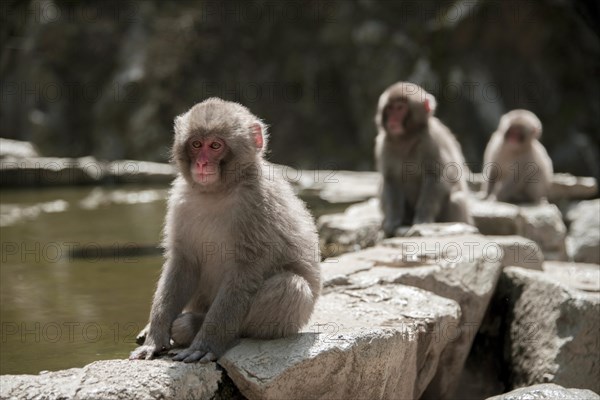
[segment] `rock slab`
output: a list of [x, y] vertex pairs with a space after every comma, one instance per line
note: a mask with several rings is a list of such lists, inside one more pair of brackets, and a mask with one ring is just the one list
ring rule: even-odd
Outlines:
[[212, 399], [217, 391], [223, 373], [218, 370], [216, 364], [187, 364], [162, 360], [144, 361], [111, 360], [95, 362], [84, 367], [52, 372], [48, 372], [37, 375], [0, 375], [0, 399], [71, 399], [84, 400], [161, 399]]
[[[501, 236], [521, 236], [535, 242], [544, 255], [535, 255], [534, 258], [563, 261], [567, 259], [565, 247], [566, 229], [560, 210], [554, 204], [526, 205], [519, 206], [512, 204], [472, 199], [470, 209], [475, 221], [475, 227], [463, 224], [426, 224], [399, 228], [397, 236], [452, 236], [479, 232], [484, 235]], [[360, 250], [381, 242], [382, 234], [380, 230], [382, 218], [378, 199], [374, 198], [367, 201], [350, 206], [345, 212], [321, 216], [317, 223], [320, 237], [321, 252], [330, 258], [347, 252]]]
[[500, 246], [487, 241], [482, 235], [460, 235], [435, 238], [427, 237], [394, 238], [383, 241], [379, 246], [344, 255], [336, 259], [324, 260], [323, 269], [326, 286], [365, 287], [384, 284], [400, 284], [414, 286], [456, 301], [461, 307], [461, 317], [459, 324], [443, 333], [451, 340], [451, 345], [445, 348], [441, 356], [439, 365], [434, 377], [422, 397], [440, 399], [449, 398], [454, 390], [474, 338], [495, 288], [500, 272], [503, 255]]
[[505, 310], [503, 336], [506, 368], [509, 372], [508, 383], [513, 387], [552, 382], [567, 387], [587, 388], [596, 392], [600, 392], [600, 343], [597, 336], [600, 331], [600, 292], [586, 292], [572, 287], [546, 272], [534, 271], [516, 267], [508, 267], [503, 271], [494, 300], [495, 310]]
[[543, 251], [545, 259], [560, 260], [566, 260], [565, 240], [566, 236], [566, 227], [562, 219], [562, 214], [556, 205], [547, 203], [535, 205], [519, 205], [497, 202], [473, 200], [471, 204], [471, 210], [476, 226], [483, 235], [518, 235], [535, 241]]
[[460, 317], [460, 308], [455, 302], [419, 289], [398, 285], [380, 285], [367, 288], [336, 288], [325, 293], [319, 301], [308, 331], [293, 338], [269, 341], [245, 340], [225, 354], [219, 361], [241, 392], [250, 399], [312, 398], [317, 399], [367, 398], [372, 399], [418, 398], [434, 376], [442, 352], [448, 344], [447, 338], [441, 334], [447, 326], [456, 325]]
[[600, 400], [600, 396], [590, 390], [572, 388], [568, 389], [555, 384], [540, 384], [517, 389], [508, 393], [488, 398], [487, 400], [543, 400], [547, 399], [558, 400]]
[[600, 199], [581, 202], [567, 212], [567, 219], [570, 223], [569, 232], [566, 241], [567, 252], [569, 259], [578, 262], [600, 264]]

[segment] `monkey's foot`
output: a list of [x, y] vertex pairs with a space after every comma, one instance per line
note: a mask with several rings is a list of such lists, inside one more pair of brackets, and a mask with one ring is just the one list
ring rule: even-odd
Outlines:
[[157, 353], [156, 347], [152, 346], [140, 346], [132, 352], [131, 353], [129, 357], [130, 360], [141, 360], [145, 359], [148, 360], [154, 358], [155, 353]]
[[198, 362], [202, 363], [206, 363], [218, 360], [215, 354], [209, 351], [197, 350], [188, 348], [180, 351], [173, 358], [173, 360], [178, 361], [182, 361], [186, 363]]

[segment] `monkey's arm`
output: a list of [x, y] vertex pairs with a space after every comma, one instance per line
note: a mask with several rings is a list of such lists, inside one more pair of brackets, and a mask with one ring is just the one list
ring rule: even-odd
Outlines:
[[436, 174], [425, 174], [423, 178], [423, 182], [417, 201], [415, 209], [415, 216], [413, 222], [415, 224], [436, 222], [436, 218], [439, 214], [444, 201], [448, 201], [449, 192], [444, 184]]
[[381, 205], [384, 216], [382, 227], [387, 238], [394, 235], [395, 230], [402, 225], [405, 209], [405, 197], [402, 189], [396, 184], [392, 178], [384, 176], [381, 197]]
[[257, 290], [263, 280], [260, 271], [267, 270], [266, 266], [261, 267], [246, 265], [234, 267], [221, 286], [214, 301], [209, 309], [201, 328], [189, 348], [178, 353], [173, 359], [177, 361], [192, 362], [198, 361], [203, 362], [213, 361], [225, 353], [240, 336], [242, 324]]
[[157, 354], [170, 347], [170, 329], [172, 323], [182, 310], [191, 296], [198, 281], [198, 269], [190, 263], [179, 257], [172, 257], [165, 262], [154, 297], [150, 317], [150, 322], [144, 345], [139, 347], [131, 353], [130, 359], [151, 359]]

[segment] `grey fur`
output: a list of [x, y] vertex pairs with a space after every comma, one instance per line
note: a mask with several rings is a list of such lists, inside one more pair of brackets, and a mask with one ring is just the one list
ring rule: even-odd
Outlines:
[[[383, 183], [380, 193], [381, 206], [384, 215], [383, 230], [387, 236], [393, 236], [398, 226], [418, 223], [441, 222], [464, 222], [472, 224], [472, 219], [468, 211], [468, 190], [466, 181], [469, 170], [466, 166], [460, 145], [448, 128], [433, 115], [436, 105], [435, 98], [417, 85], [404, 82], [399, 82], [386, 89], [380, 97], [375, 121], [378, 131], [375, 147], [376, 168], [383, 174]], [[386, 131], [384, 114], [387, 104], [400, 98], [408, 103], [409, 112], [405, 120], [405, 133], [400, 137], [393, 137]], [[426, 99], [431, 109], [428, 114], [423, 104]]]
[[[252, 124], [260, 124], [266, 146], [265, 125], [242, 105], [212, 98], [194, 106], [186, 113], [176, 118], [173, 157], [181, 172], [174, 182], [170, 193], [164, 232], [165, 261], [154, 299], [145, 343], [131, 354], [132, 359], [149, 358], [170, 347], [170, 341], [191, 346], [174, 357], [187, 362], [211, 360], [221, 355], [241, 337], [278, 338], [293, 334], [308, 322], [321, 289], [320, 257], [315, 223], [303, 202], [296, 197], [290, 185], [273, 171], [273, 167], [263, 159], [265, 147], [256, 149], [251, 132]], [[215, 135], [225, 141], [229, 150], [221, 162], [219, 183], [209, 188], [196, 184], [190, 174], [190, 160], [185, 148], [190, 138]]]

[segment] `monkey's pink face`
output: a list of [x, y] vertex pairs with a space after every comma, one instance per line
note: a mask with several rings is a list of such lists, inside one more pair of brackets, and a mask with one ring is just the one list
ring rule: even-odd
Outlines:
[[222, 140], [215, 137], [209, 137], [207, 138], [194, 138], [189, 141], [187, 146], [190, 157], [191, 163], [190, 167], [193, 180], [200, 185], [207, 186], [216, 183], [220, 180], [220, 164], [227, 151], [227, 144]]
[[504, 141], [508, 146], [517, 148], [523, 146], [528, 139], [528, 136], [525, 130], [522, 126], [518, 126], [512, 125], [507, 130], [504, 135]]
[[387, 105], [384, 110], [385, 126], [387, 133], [393, 136], [402, 136], [405, 132], [405, 128], [404, 126], [406, 117], [408, 113], [408, 104], [404, 101], [398, 100], [394, 100]]

